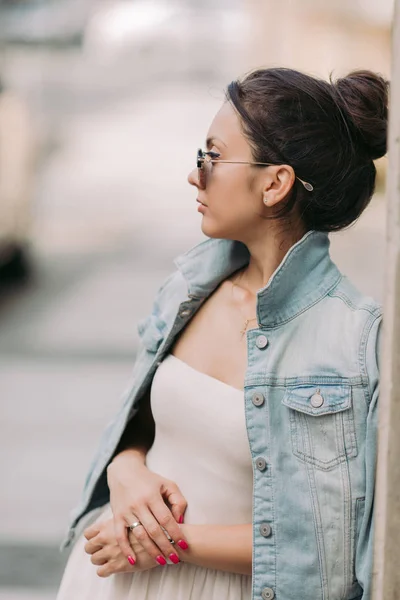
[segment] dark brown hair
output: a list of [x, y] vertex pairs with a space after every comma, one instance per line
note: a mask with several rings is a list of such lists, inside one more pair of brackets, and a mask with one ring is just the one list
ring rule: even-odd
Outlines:
[[226, 91], [226, 98], [238, 112], [244, 133], [249, 141], [255, 161], [291, 165], [297, 176], [312, 184], [314, 188], [313, 192], [306, 191], [297, 179], [283, 209], [278, 216], [287, 215], [296, 204], [306, 228], [327, 232], [342, 229], [356, 220], [369, 203], [375, 188], [376, 169], [373, 160], [383, 156], [387, 148], [388, 91], [389, 83], [381, 75], [365, 70], [355, 71], [343, 78], [327, 81], [287, 68], [271, 68], [253, 71], [243, 78], [230, 83]]

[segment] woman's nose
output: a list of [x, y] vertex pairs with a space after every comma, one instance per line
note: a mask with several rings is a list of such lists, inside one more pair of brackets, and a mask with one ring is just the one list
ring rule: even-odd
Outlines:
[[198, 169], [196, 168], [194, 168], [189, 174], [187, 179], [189, 184], [194, 186], [200, 189], [198, 175]]

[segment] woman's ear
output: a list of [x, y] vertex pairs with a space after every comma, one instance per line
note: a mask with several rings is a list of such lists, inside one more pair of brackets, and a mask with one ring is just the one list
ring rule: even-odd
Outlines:
[[271, 207], [277, 204], [286, 198], [295, 181], [294, 169], [288, 165], [278, 165], [276, 166], [272, 166], [268, 168], [268, 177], [265, 182], [263, 190], [263, 202], [267, 207]]

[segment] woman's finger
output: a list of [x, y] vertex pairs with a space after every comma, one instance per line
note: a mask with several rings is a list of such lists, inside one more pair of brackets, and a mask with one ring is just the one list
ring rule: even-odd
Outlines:
[[[182, 550], [188, 549], [188, 545], [185, 539], [183, 538], [181, 528], [177, 523], [173, 515], [164, 502], [161, 500], [148, 505], [156, 520], [162, 528], [164, 528], [169, 535]], [[165, 549], [159, 544], [157, 539], [153, 538], [155, 542], [163, 552], [170, 546], [165, 545]], [[163, 530], [162, 532], [165, 538], [165, 533]]]
[[[131, 566], [133, 566], [136, 562], [136, 557], [134, 552], [129, 541], [128, 532], [127, 526], [123, 518], [115, 518], [114, 521], [115, 537], [121, 551]], [[131, 523], [134, 521], [132, 519]]]
[[96, 538], [92, 538], [85, 544], [84, 548], [86, 553], [91, 555], [97, 552], [103, 548], [103, 544], [100, 543]]
[[110, 557], [107, 554], [102, 548], [100, 551], [94, 553], [91, 557], [91, 561], [93, 565], [100, 566], [105, 564], [109, 561]]
[[171, 507], [171, 511], [177, 523], [182, 523], [183, 519], [187, 506], [187, 502], [176, 483], [172, 481], [167, 480], [164, 485], [163, 496]]
[[115, 561], [111, 560], [112, 561], [107, 561], [104, 565], [100, 566], [96, 571], [98, 576], [103, 578], [108, 577], [113, 574], [119, 572], [121, 572], [121, 569], [116, 569], [115, 566]]
[[97, 523], [93, 524], [84, 530], [83, 534], [86, 539], [89, 540], [96, 536], [99, 533], [100, 529], [98, 524]]
[[114, 572], [110, 569], [109, 564], [110, 563], [107, 563], [103, 566], [99, 567], [96, 571], [98, 576], [104, 578], [109, 576]]
[[140, 513], [138, 520], [142, 524], [132, 530], [132, 534], [141, 545], [145, 551], [157, 561], [160, 565], [164, 565], [166, 562], [166, 557], [169, 557], [172, 562], [180, 562], [173, 545], [169, 542], [165, 534], [149, 509], [143, 509]]
[[123, 565], [119, 559], [113, 559], [108, 561], [103, 565], [99, 567], [96, 571], [98, 576], [104, 578], [117, 573], [130, 572], [134, 571], [135, 567], [128, 565], [130, 564]]

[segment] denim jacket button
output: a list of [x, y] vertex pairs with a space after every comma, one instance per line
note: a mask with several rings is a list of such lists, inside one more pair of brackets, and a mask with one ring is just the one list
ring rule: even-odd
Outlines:
[[266, 469], [267, 465], [267, 464], [266, 460], [262, 457], [258, 457], [256, 460], [256, 464], [257, 468], [261, 471], [263, 471]]
[[259, 528], [260, 532], [263, 537], [268, 537], [271, 535], [272, 531], [271, 526], [267, 523], [262, 523]]
[[183, 317], [189, 316], [190, 315], [192, 311], [187, 309], [180, 311], [180, 316]]
[[262, 591], [261, 596], [263, 600], [272, 600], [275, 596], [275, 594], [274, 592], [271, 588], [267, 587], [266, 587], [262, 589]]
[[263, 405], [265, 400], [263, 393], [255, 392], [252, 397], [252, 401], [255, 406], [259, 407]]
[[321, 407], [324, 402], [324, 399], [320, 393], [315, 393], [311, 398], [310, 403], [311, 401], [311, 405], [315, 408], [317, 408]]
[[268, 344], [268, 340], [266, 336], [265, 335], [261, 335], [257, 337], [256, 342], [256, 346], [260, 349], [261, 349], [265, 348]]

